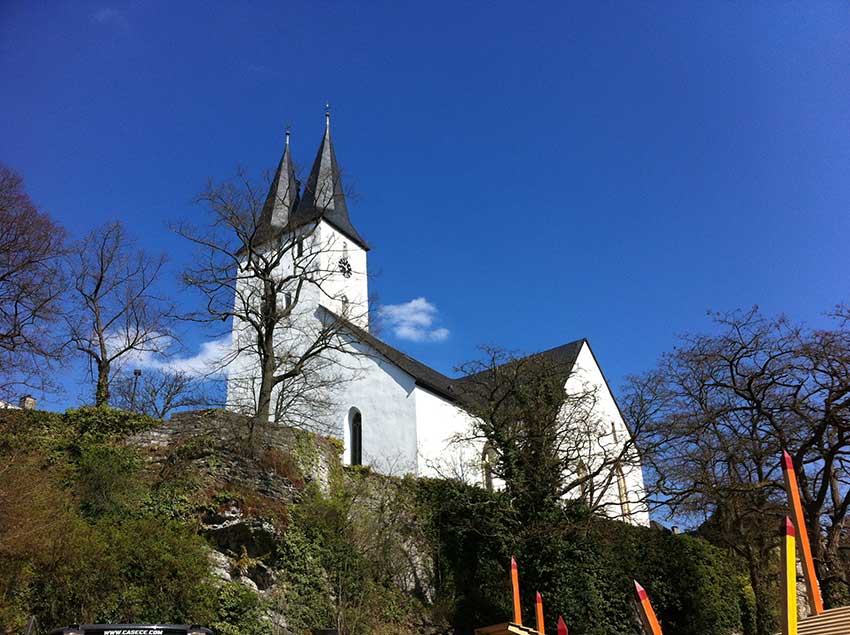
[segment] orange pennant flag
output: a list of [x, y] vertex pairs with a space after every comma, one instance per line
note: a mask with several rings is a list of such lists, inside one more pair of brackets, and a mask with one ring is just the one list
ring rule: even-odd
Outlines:
[[820, 615], [824, 610], [822, 598], [815, 570], [798, 488], [797, 480], [792, 458], [788, 452], [783, 449], [783, 460], [782, 465], [786, 491], [789, 499], [789, 504], [793, 521], [796, 531], [801, 554], [801, 559], [809, 604], [814, 615]]
[[522, 626], [522, 620], [520, 602], [518, 574], [518, 567], [515, 559], [512, 555], [511, 560], [511, 578], [513, 593], [514, 623]]
[[650, 635], [663, 635], [661, 627], [645, 590], [636, 580], [634, 582], [636, 593], [639, 601], [641, 618], [644, 625], [647, 631]]
[[541, 634], [545, 634], [545, 629], [543, 612], [543, 608], [542, 597], [540, 593], [536, 592], [535, 606], [536, 610], [536, 630]]
[[558, 635], [568, 635], [568, 630], [562, 616], [559, 616], [558, 621], [557, 627], [557, 631]]

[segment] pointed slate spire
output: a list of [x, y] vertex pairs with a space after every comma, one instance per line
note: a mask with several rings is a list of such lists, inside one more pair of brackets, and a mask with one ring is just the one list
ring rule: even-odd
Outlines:
[[324, 218], [327, 222], [360, 246], [368, 250], [368, 245], [353, 226], [349, 217], [340, 174], [330, 133], [330, 113], [329, 108], [326, 112], [326, 128], [296, 213], [297, 223], [306, 223]]
[[296, 179], [290, 151], [290, 133], [287, 128], [286, 134], [285, 149], [273, 179], [260, 217], [258, 230], [264, 234], [272, 235], [280, 231], [288, 225], [299, 201], [299, 185]]

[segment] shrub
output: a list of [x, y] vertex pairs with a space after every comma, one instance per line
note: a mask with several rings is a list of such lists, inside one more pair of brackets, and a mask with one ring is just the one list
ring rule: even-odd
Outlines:
[[704, 540], [587, 516], [578, 508], [556, 505], [532, 518], [520, 520], [506, 496], [453, 482], [424, 480], [419, 483], [419, 501], [428, 509], [438, 570], [435, 576], [438, 603], [454, 610], [448, 619], [462, 631], [508, 620], [510, 615], [509, 558], [515, 552], [520, 565], [525, 620], [533, 624], [533, 592], [538, 589], [544, 596], [547, 622], [553, 623], [562, 613], [572, 629], [585, 635], [632, 635], [637, 629], [633, 604], [633, 579], [639, 580], [647, 589], [668, 635], [727, 635], [744, 631], [746, 596], [738, 570], [727, 554]]
[[80, 498], [81, 511], [89, 517], [96, 517], [107, 514], [117, 514], [128, 510], [133, 503], [138, 503], [144, 490], [141, 472], [141, 460], [136, 449], [127, 446], [98, 443], [86, 443], [81, 446], [80, 455], [77, 461], [76, 488]]
[[222, 635], [270, 635], [272, 631], [270, 622], [265, 618], [262, 602], [256, 594], [246, 587], [237, 583], [230, 582], [222, 585], [216, 595], [216, 618], [210, 625]]
[[122, 438], [152, 428], [162, 423], [150, 417], [105, 406], [90, 406], [66, 411], [63, 416], [64, 421], [71, 426], [78, 436], [90, 435], [105, 438]]

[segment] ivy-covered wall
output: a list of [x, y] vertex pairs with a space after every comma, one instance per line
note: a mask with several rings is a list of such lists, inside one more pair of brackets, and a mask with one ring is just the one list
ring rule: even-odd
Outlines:
[[534, 590], [543, 593], [549, 625], [563, 613], [574, 635], [639, 634], [631, 599], [633, 577], [648, 588], [668, 635], [726, 635], [749, 632], [750, 598], [740, 572], [726, 554], [698, 539], [591, 518], [578, 508], [551, 508], [532, 519], [520, 518], [505, 496], [451, 481], [384, 477], [363, 468], [345, 469], [339, 464], [339, 443], [304, 433], [275, 428], [260, 451], [248, 452], [239, 444], [239, 418], [220, 412], [191, 413], [166, 424], [113, 410], [88, 408], [62, 414], [22, 411], [0, 412], [0, 633], [20, 633], [29, 615], [35, 615], [40, 632], [72, 622], [182, 622], [211, 624], [225, 634], [306, 633], [315, 628], [337, 628], [345, 635], [471, 632], [474, 627], [506, 621], [511, 613], [507, 572], [511, 554], [519, 560], [526, 619], [530, 621]]
[[559, 614], [564, 616], [572, 633], [595, 635], [638, 634], [633, 601], [635, 578], [648, 590], [667, 635], [722, 635], [751, 632], [752, 597], [745, 576], [725, 552], [697, 538], [586, 516], [580, 508], [557, 508], [536, 519], [520, 519], [502, 496], [448, 481], [420, 481], [419, 497], [431, 511], [430, 530], [434, 539], [438, 603], [450, 608], [449, 620], [459, 629], [470, 632], [474, 627], [504, 621], [511, 615], [509, 581], [506, 567], [513, 553], [519, 562], [524, 619], [533, 625], [533, 600], [535, 590], [543, 594], [547, 622], [553, 626]]

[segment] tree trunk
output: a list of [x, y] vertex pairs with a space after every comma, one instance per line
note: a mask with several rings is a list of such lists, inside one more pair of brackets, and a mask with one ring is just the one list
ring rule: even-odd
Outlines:
[[776, 599], [771, 591], [771, 586], [764, 578], [761, 563], [749, 558], [750, 562], [748, 563], [749, 575], [755, 598], [756, 624], [756, 635], [773, 635], [776, 631], [776, 625], [772, 609], [775, 605]]
[[271, 414], [272, 402], [272, 395], [274, 384], [275, 362], [273, 340], [273, 331], [271, 335], [267, 335], [263, 340], [264, 354], [261, 361], [261, 374], [256, 413], [251, 423], [250, 437], [248, 441], [252, 452], [258, 448], [261, 441], [262, 432], [269, 423]]
[[819, 542], [825, 543], [819, 551], [820, 561], [817, 571], [825, 606], [828, 609], [847, 605], [850, 600], [850, 588], [839, 548], [841, 531], [838, 526], [834, 525], [828, 529], [826, 537], [820, 537]]
[[97, 379], [95, 401], [95, 406], [103, 406], [108, 405], [110, 396], [109, 385], [109, 381], [110, 363], [99, 363], [97, 369]]

